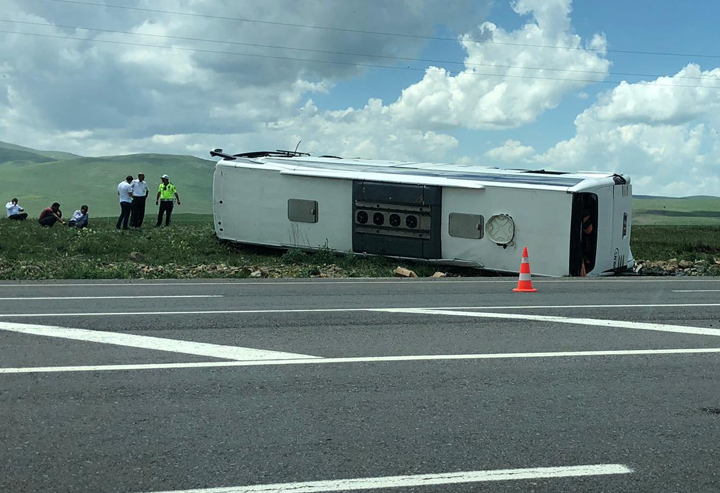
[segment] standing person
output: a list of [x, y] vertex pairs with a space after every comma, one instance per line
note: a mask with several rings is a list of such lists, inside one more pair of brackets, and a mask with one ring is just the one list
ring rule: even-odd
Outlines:
[[173, 210], [173, 202], [176, 198], [178, 207], [180, 204], [179, 196], [175, 187], [172, 183], [169, 182], [169, 176], [166, 174], [161, 177], [162, 183], [160, 184], [156, 198], [156, 205], [160, 205], [156, 227], [160, 227], [162, 225], [163, 213], [166, 213], [166, 218], [165, 225], [170, 226], [172, 210]]
[[144, 220], [146, 201], [148, 193], [148, 184], [144, 181], [146, 176], [142, 173], [139, 173], [137, 179], [132, 181], [131, 185], [132, 187], [132, 212], [130, 222], [131, 227], [136, 228], [141, 228]]
[[22, 221], [27, 219], [28, 214], [24, 213], [24, 209], [18, 205], [18, 199], [14, 197], [11, 201], [6, 204], [6, 208], [7, 218], [11, 220], [15, 220]]
[[120, 232], [121, 222], [124, 230], [128, 230], [128, 223], [132, 207], [132, 188], [131, 184], [133, 180], [132, 176], [128, 175], [124, 181], [119, 183], [118, 188], [118, 192], [121, 209], [121, 212], [116, 225], [116, 230]]
[[40, 214], [38, 222], [42, 226], [46, 227], [50, 227], [54, 226], [55, 222], [59, 222], [64, 225], [65, 223], [62, 219], [62, 213], [60, 209], [60, 204], [56, 202], [49, 207], [43, 210]]
[[80, 210], [76, 210], [73, 214], [71, 218], [68, 223], [68, 227], [75, 227], [79, 229], [82, 229], [88, 226], [89, 218], [87, 205], [82, 205]]

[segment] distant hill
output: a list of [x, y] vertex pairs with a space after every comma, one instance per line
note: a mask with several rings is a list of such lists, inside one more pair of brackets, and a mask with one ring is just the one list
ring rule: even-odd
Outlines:
[[[176, 212], [207, 214], [212, 212], [212, 178], [215, 162], [189, 156], [154, 154], [142, 154], [101, 157], [81, 157], [73, 154], [53, 151], [39, 151], [0, 142], [0, 201], [3, 205], [13, 197], [20, 197], [20, 203], [31, 216], [37, 216], [41, 210], [56, 201], [60, 203], [64, 214], [68, 215], [83, 204], [89, 204], [91, 217], [115, 216], [119, 211], [117, 192], [117, 184], [128, 175], [136, 176], [139, 171], [144, 172], [154, 198], [162, 174], [168, 174], [178, 189], [183, 205]], [[154, 210], [154, 204], [149, 204], [150, 215]]]
[[694, 196], [678, 198], [643, 196], [635, 196], [633, 204], [633, 224], [639, 225], [648, 224], [679, 225], [720, 225], [720, 197], [702, 196]]
[[8, 165], [23, 165], [31, 163], [49, 162], [56, 161], [56, 159], [23, 150], [19, 150], [0, 147], [0, 165], [6, 164]]
[[82, 157], [74, 154], [61, 151], [46, 151], [33, 149], [13, 144], [2, 142], [0, 140], [0, 150], [5, 150], [26, 152], [48, 158], [55, 159], [55, 160]]

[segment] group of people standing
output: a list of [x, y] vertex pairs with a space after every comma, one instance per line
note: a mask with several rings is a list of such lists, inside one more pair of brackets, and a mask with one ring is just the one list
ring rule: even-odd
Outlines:
[[[143, 173], [139, 173], [136, 180], [129, 174], [124, 181], [119, 183], [118, 190], [121, 212], [116, 224], [116, 230], [129, 230], [128, 224], [133, 228], [141, 228], [144, 221], [146, 203], [149, 192], [149, 188]], [[159, 210], [156, 227], [160, 227], [165, 216], [165, 226], [170, 226], [171, 216], [175, 201], [180, 205], [180, 199], [176, 188], [169, 180], [169, 175], [162, 175], [156, 198], [156, 205], [159, 205]]]
[[[139, 173], [137, 179], [127, 175], [125, 180], [118, 185], [117, 192], [119, 197], [121, 212], [116, 224], [116, 230], [128, 230], [129, 226], [133, 228], [141, 228], [144, 221], [147, 198], [149, 194], [149, 188], [143, 173]], [[175, 202], [180, 206], [180, 199], [176, 187], [169, 181], [169, 177], [166, 173], [161, 179], [156, 198], [156, 204], [159, 208], [156, 227], [162, 226], [164, 217], [166, 227], [171, 225], [171, 217]], [[59, 203], [55, 202], [41, 212], [38, 221], [41, 226], [52, 227], [57, 222], [65, 225]], [[20, 205], [18, 198], [14, 198], [5, 205], [8, 220], [23, 221], [27, 219], [28, 215]], [[75, 211], [67, 224], [68, 226], [82, 229], [88, 226], [89, 221], [88, 206], [83, 204], [80, 209]]]

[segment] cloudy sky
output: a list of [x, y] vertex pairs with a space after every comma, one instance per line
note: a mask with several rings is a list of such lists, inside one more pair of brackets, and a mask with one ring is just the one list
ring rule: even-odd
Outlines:
[[209, 158], [208, 150], [217, 146], [233, 152], [294, 147], [302, 139], [302, 151], [356, 157], [474, 163], [504, 167], [618, 171], [633, 176], [636, 194], [679, 196], [720, 193], [720, 29], [720, 1], [605, 0], [601, 2], [549, 0], [0, 0], [0, 140], [22, 145], [93, 155], [151, 152], [184, 153]]

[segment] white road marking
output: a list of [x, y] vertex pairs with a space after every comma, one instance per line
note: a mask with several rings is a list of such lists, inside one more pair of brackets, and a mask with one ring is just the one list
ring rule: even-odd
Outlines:
[[534, 315], [526, 315], [506, 313], [476, 312], [469, 312], [446, 310], [424, 309], [385, 309], [376, 311], [382, 312], [416, 314], [440, 315], [513, 320], [522, 320], [569, 324], [630, 329], [713, 336], [720, 336], [720, 329], [716, 329], [700, 327], [674, 325], [614, 320]]
[[107, 344], [162, 351], [242, 361], [251, 360], [266, 360], [316, 358], [315, 356], [239, 347], [153, 337], [111, 332], [38, 325], [19, 324], [0, 322], [0, 330], [33, 335]]
[[264, 360], [213, 362], [165, 363], [110, 365], [68, 366], [0, 368], [0, 374], [44, 373], [149, 370], [240, 367], [335, 364], [443, 361], [523, 359], [562, 358], [612, 357], [623, 356], [687, 355], [700, 354], [720, 354], [720, 348], [688, 348], [686, 349], [625, 350], [581, 351], [561, 352], [513, 353], [422, 355], [364, 357], [316, 358]]
[[[391, 310], [416, 310], [412, 307], [387, 308], [379, 307], [377, 308], [329, 308], [307, 309], [266, 309], [175, 311], [115, 312], [90, 312], [78, 313], [74, 312], [62, 313], [0, 313], [0, 318], [27, 318], [50, 317], [81, 317], [104, 316], [173, 315], [208, 315], [231, 314], [271, 314], [294, 313], [322, 313], [345, 312], [377, 312]], [[556, 309], [586, 309], [609, 308], [669, 308], [692, 307], [720, 307], [720, 303], [672, 303], [670, 304], [597, 304], [575, 305], [517, 305], [428, 307], [423, 309], [432, 310], [531, 310]]]
[[[360, 278], [352, 281], [317, 279], [310, 281], [268, 281], [260, 280], [256, 281], [200, 282], [150, 282], [106, 283], [34, 283], [0, 284], [0, 288], [41, 287], [111, 287], [178, 286], [190, 287], [195, 286], [276, 286], [299, 285], [316, 287], [324, 285], [343, 284], [401, 284], [405, 285], [420, 284], [437, 284], [452, 283], [461, 284], [466, 283], [471, 284], [484, 283], [517, 284], [517, 278], [506, 278], [475, 279], [465, 278], [428, 280], [422, 279], [386, 279], [372, 280]], [[533, 280], [541, 284], [570, 283], [586, 284], [591, 283], [670, 283], [681, 282], [685, 283], [720, 282], [719, 278], [704, 279], [700, 278], [684, 279], [675, 278], [669, 279], [660, 277], [615, 279], [606, 277], [594, 279], [582, 278], [547, 279], [543, 278]]]
[[411, 475], [318, 481], [215, 488], [168, 491], [157, 493], [317, 493], [377, 489], [400, 488], [440, 485], [536, 479], [547, 479], [632, 474], [633, 470], [622, 464], [603, 464], [575, 466], [493, 470], [433, 474]]
[[150, 296], [77, 296], [73, 297], [67, 296], [43, 297], [0, 297], [0, 301], [22, 301], [45, 300], [108, 300], [131, 299], [169, 299], [200, 298], [223, 298], [225, 295], [152, 295]]
[[672, 290], [673, 293], [695, 293], [716, 292], [720, 292], [720, 288], [719, 290], [705, 289], [707, 290], [700, 289], [696, 289], [694, 290]]

